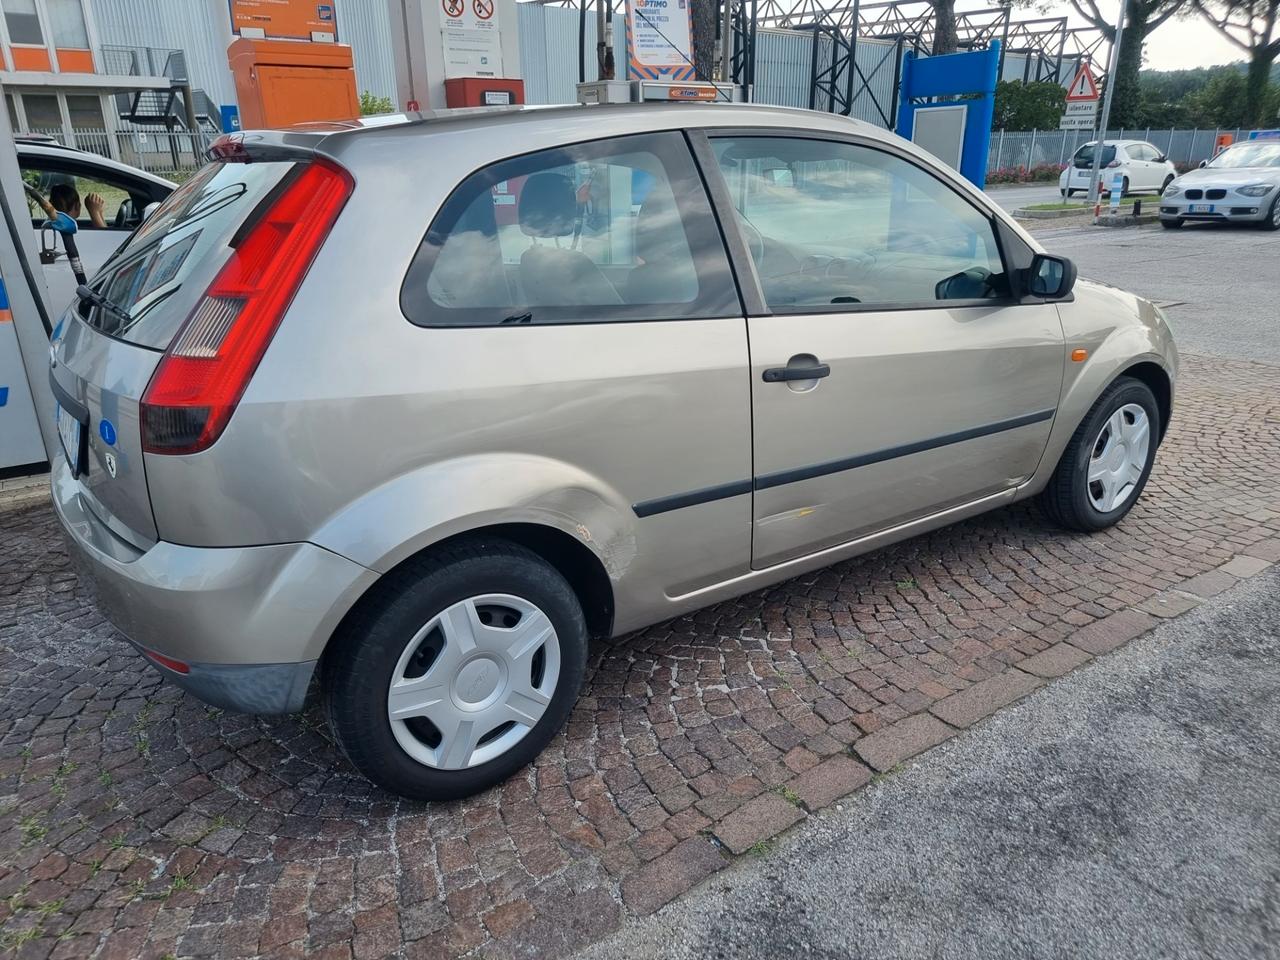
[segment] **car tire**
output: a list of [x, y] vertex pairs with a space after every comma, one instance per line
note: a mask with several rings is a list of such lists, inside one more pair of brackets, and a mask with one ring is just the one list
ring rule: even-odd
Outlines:
[[1168, 188], [1175, 178], [1174, 175], [1168, 175], [1165, 179], [1157, 194], [1161, 196], [1166, 192]]
[[1122, 180], [1121, 189], [1121, 197], [1122, 199], [1129, 195], [1130, 191], [1130, 182], [1128, 177], [1124, 177]]
[[[1071, 530], [1089, 532], [1102, 530], [1120, 521], [1140, 497], [1150, 475], [1161, 431], [1159, 406], [1150, 388], [1140, 381], [1129, 377], [1120, 377], [1107, 388], [1090, 409], [1072, 436], [1041, 498], [1046, 513], [1059, 525]], [[1146, 444], [1139, 452], [1137, 438], [1142, 425], [1145, 416]], [[1101, 479], [1090, 479], [1096, 471], [1105, 473]], [[1120, 448], [1111, 446], [1119, 432]], [[1125, 472], [1136, 467], [1139, 472], [1134, 476]], [[1117, 417], [1123, 423], [1117, 432]]]
[[1173, 219], [1161, 219], [1160, 222], [1161, 226], [1166, 229], [1178, 229], [1182, 227], [1184, 223], [1181, 219], [1175, 218]]
[[1060, 194], [1065, 200], [1071, 197], [1074, 191], [1069, 189], [1060, 189]]
[[[474, 539], [413, 559], [383, 578], [340, 626], [323, 658], [322, 683], [330, 724], [340, 747], [359, 772], [388, 791], [413, 800], [444, 801], [473, 795], [500, 783], [533, 761], [566, 722], [584, 680], [589, 635], [579, 599], [563, 576], [532, 551], [503, 539]], [[430, 681], [436, 669], [444, 670], [426, 688], [402, 689], [401, 702], [417, 710], [407, 696], [436, 699], [432, 714], [393, 721], [388, 710], [393, 685]], [[486, 732], [483, 727], [510, 713], [513, 704], [524, 715], [543, 710], [526, 725], [507, 720]], [[531, 708], [532, 699], [515, 700], [517, 688], [549, 699]], [[459, 734], [446, 743], [444, 732], [451, 725]], [[532, 665], [530, 687], [519, 678]], [[456, 641], [453, 634], [469, 636], [474, 645]], [[518, 631], [528, 616], [530, 631]], [[491, 621], [495, 610], [503, 622]], [[501, 634], [509, 629], [515, 642]]]
[[1271, 231], [1280, 230], [1280, 194], [1278, 194], [1271, 206], [1266, 217], [1261, 221], [1260, 225], [1263, 230]]

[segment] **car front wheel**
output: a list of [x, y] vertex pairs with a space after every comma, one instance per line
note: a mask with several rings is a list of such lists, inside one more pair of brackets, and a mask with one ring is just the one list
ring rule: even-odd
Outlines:
[[579, 601], [564, 577], [530, 550], [503, 540], [476, 540], [423, 557], [386, 576], [339, 631], [325, 656], [323, 680], [331, 725], [344, 752], [361, 773], [386, 790], [416, 800], [451, 800], [475, 794], [499, 783], [532, 762], [564, 724], [581, 688], [587, 655], [587, 630]]
[[1046, 511], [1059, 524], [1070, 529], [1091, 532], [1112, 526], [1126, 515], [1142, 493], [1151, 471], [1161, 430], [1160, 410], [1150, 387], [1134, 378], [1120, 377], [1097, 400], [1074, 433], [1042, 497]]
[[1261, 223], [1263, 229], [1273, 231], [1280, 230], [1280, 193], [1272, 203], [1268, 214]]

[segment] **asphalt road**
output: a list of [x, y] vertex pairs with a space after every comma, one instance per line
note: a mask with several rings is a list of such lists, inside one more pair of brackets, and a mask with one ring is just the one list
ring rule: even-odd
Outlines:
[[1280, 288], [1280, 232], [1208, 224], [1189, 226], [1174, 232], [1155, 225], [1123, 228], [1080, 227], [1036, 230], [1036, 238], [1048, 250], [1074, 259], [1082, 276], [1096, 278], [1153, 299], [1164, 306], [1182, 352], [1280, 363], [1280, 318], [1275, 307]]
[[1060, 681], [856, 795], [751, 861], [740, 862], [694, 893], [581, 955], [582, 960], [834, 958], [1020, 960], [1059, 958], [1223, 958], [1280, 958], [1280, 594], [1280, 574], [1274, 569]]

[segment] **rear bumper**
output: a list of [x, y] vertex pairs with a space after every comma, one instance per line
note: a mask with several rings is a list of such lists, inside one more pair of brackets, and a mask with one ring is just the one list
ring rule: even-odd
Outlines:
[[52, 463], [52, 499], [68, 540], [70, 552], [103, 613], [137, 647], [180, 662], [187, 672], [148, 660], [168, 678], [205, 701], [226, 709], [257, 713], [279, 713], [300, 710], [314, 668], [329, 637], [349, 607], [376, 579], [376, 573], [309, 542], [234, 548], [187, 547], [161, 541], [143, 552], [111, 532], [88, 507], [61, 456]]

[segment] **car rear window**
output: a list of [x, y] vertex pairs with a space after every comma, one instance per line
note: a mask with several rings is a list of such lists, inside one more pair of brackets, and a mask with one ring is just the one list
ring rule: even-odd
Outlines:
[[[87, 323], [118, 339], [156, 349], [166, 348], [210, 278], [210, 268], [222, 263], [229, 251], [229, 242], [262, 201], [294, 166], [291, 162], [210, 163], [171, 194], [113, 255], [89, 286], [127, 315], [128, 319], [109, 309], [81, 307], [81, 315]], [[184, 290], [184, 282], [195, 274], [199, 276], [199, 290]]]
[[[1094, 144], [1088, 144], [1079, 148], [1074, 157], [1074, 164], [1076, 168], [1081, 169], [1092, 167], [1094, 160]], [[1105, 167], [1116, 159], [1116, 147], [1112, 145], [1105, 145], [1102, 151], [1101, 166]]]

